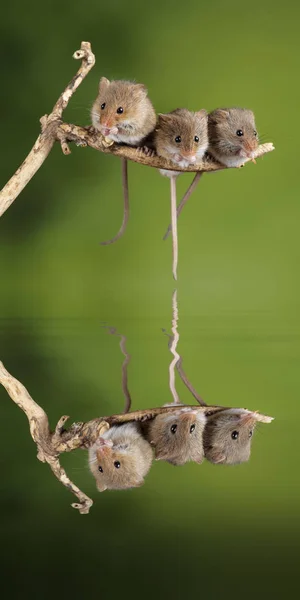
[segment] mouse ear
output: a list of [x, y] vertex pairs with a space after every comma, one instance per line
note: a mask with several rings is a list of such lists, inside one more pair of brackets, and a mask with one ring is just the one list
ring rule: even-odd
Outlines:
[[229, 115], [229, 111], [225, 109], [216, 109], [218, 110], [214, 111], [214, 116], [217, 121], [225, 121], [228, 119]]
[[201, 119], [206, 118], [207, 118], [208, 115], [206, 110], [204, 109], [199, 110], [201, 111], [196, 111], [196, 113], [195, 113], [197, 117]]
[[103, 492], [103, 491], [107, 490], [107, 486], [105, 484], [101, 484], [98, 480], [96, 485], [99, 492]]
[[145, 85], [143, 84], [134, 84], [135, 89], [143, 93], [144, 96], [147, 96], [148, 92], [148, 91]]
[[105, 77], [101, 77], [99, 84], [99, 93], [101, 93], [105, 91], [109, 86], [110, 85], [110, 81]]
[[158, 113], [158, 122], [163, 124], [164, 123], [168, 124], [171, 120], [172, 122], [172, 115], [168, 114]]

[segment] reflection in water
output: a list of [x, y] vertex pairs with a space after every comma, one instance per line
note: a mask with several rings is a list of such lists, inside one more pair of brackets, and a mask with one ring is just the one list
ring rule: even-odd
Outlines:
[[170, 364], [169, 369], [169, 384], [174, 403], [180, 403], [180, 399], [175, 386], [175, 368], [180, 358], [180, 357], [176, 350], [179, 339], [178, 326], [178, 315], [177, 294], [177, 290], [173, 291], [172, 304], [172, 309], [173, 313], [172, 324], [172, 331], [173, 335], [171, 339], [170, 350], [174, 357]]
[[207, 405], [197, 392], [190, 382], [185, 373], [182, 366], [183, 358], [177, 353], [177, 345], [179, 340], [178, 321], [177, 289], [175, 290], [172, 299], [172, 309], [173, 313], [172, 326], [172, 331], [173, 335], [168, 334], [165, 329], [161, 329], [169, 339], [168, 346], [174, 357], [169, 368], [169, 384], [172, 395], [174, 399], [174, 403], [181, 403], [175, 387], [175, 366], [180, 377], [184, 384], [199, 404], [206, 407]]
[[131, 356], [127, 351], [126, 346], [126, 336], [123, 335], [117, 332], [116, 328], [108, 326], [102, 326], [107, 329], [111, 335], [115, 335], [120, 337], [120, 347], [121, 351], [125, 358], [122, 365], [122, 389], [125, 399], [125, 407], [123, 412], [126, 413], [130, 410], [131, 406], [131, 396], [128, 387], [128, 377], [127, 370], [129, 362], [130, 362]]

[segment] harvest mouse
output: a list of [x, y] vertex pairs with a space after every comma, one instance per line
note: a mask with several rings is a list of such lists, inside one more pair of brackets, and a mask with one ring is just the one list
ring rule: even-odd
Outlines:
[[255, 151], [258, 147], [258, 136], [256, 128], [254, 115], [251, 110], [240, 108], [227, 108], [225, 109], [217, 109], [211, 112], [208, 116], [209, 145], [208, 152], [218, 161], [228, 167], [239, 167], [245, 163], [247, 159], [254, 160]]
[[[170, 160], [183, 169], [191, 165], [195, 165], [200, 162], [208, 146], [207, 114], [205, 110], [201, 110], [197, 112], [192, 112], [184, 108], [182, 109], [177, 109], [169, 113], [158, 115], [158, 123], [154, 137], [155, 150], [158, 155]], [[176, 179], [181, 172], [161, 169], [160, 172], [170, 178], [171, 188], [171, 215], [173, 246], [173, 274], [175, 281], [177, 278], [178, 246], [177, 232]]]
[[131, 422], [126, 424], [113, 426], [107, 431], [105, 431], [89, 449], [89, 467], [96, 480], [97, 487], [100, 492], [110, 489], [124, 489], [138, 487], [144, 483], [144, 478], [148, 472], [151, 466], [153, 458], [152, 450], [150, 445], [142, 436], [140, 427], [138, 423]]
[[[138, 146], [142, 145], [144, 139], [154, 128], [156, 124], [156, 114], [152, 104], [147, 95], [147, 90], [144, 85], [128, 81], [119, 80], [109, 81], [106, 77], [101, 77], [99, 85], [99, 90], [98, 95], [92, 107], [91, 114], [93, 126], [103, 134], [108, 139], [116, 142], [134, 146]], [[101, 243], [104, 245], [111, 244], [117, 240], [123, 235], [128, 221], [129, 215], [128, 181], [127, 170], [127, 160], [122, 158], [122, 178], [124, 198], [124, 211], [123, 222], [119, 231], [113, 239]]]
[[[258, 136], [253, 111], [240, 108], [230, 108], [228, 109], [217, 109], [211, 112], [208, 116], [208, 123], [209, 143], [208, 152], [219, 162], [228, 167], [240, 167], [249, 159], [255, 162], [254, 157], [255, 151], [258, 146]], [[191, 184], [177, 209], [177, 219], [199, 181], [202, 173], [198, 172], [195, 176]], [[171, 230], [171, 225], [169, 225], [163, 239], [166, 240]]]
[[250, 457], [252, 436], [257, 422], [259, 421], [267, 423], [271, 422], [273, 418], [243, 409], [230, 408], [214, 415], [207, 417], [207, 420], [203, 436], [205, 458], [213, 463], [220, 464], [236, 464], [248, 461]]
[[180, 410], [165, 414], [161, 414], [157, 416], [145, 426], [146, 438], [154, 448], [155, 452], [155, 456], [157, 460], [164, 460], [174, 465], [182, 465], [189, 461], [202, 462], [204, 457], [203, 442], [203, 431], [205, 426], [206, 418], [204, 414], [197, 410], [187, 407]]

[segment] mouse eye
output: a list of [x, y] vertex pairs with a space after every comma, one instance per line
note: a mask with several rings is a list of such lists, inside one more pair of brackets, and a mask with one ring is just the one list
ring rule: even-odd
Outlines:
[[236, 131], [236, 135], [240, 137], [241, 136], [243, 136], [243, 131], [240, 129]]
[[254, 136], [257, 136], [257, 131], [255, 129], [253, 133], [254, 133]]
[[123, 108], [122, 107], [118, 107], [117, 111], [115, 111], [119, 114], [122, 114], [123, 112]]
[[251, 429], [249, 432], [249, 438], [251, 438], [253, 434], [253, 432]]
[[170, 429], [173, 435], [174, 433], [175, 435], [175, 433], [177, 429], [177, 424], [173, 424]]
[[199, 138], [200, 137], [196, 136], [195, 135], [194, 140], [197, 144], [199, 142]]
[[181, 142], [181, 138], [182, 137], [179, 136], [175, 137], [175, 141], [176, 143], [180, 143]]
[[192, 424], [190, 428], [190, 433], [193, 433], [195, 429], [195, 424]]
[[102, 473], [103, 473], [103, 468], [100, 466], [98, 466], [98, 470]]
[[102, 103], [101, 106], [102, 111], [105, 107], [107, 105], [105, 104], [107, 103]]
[[115, 461], [114, 464], [115, 468], [119, 469], [121, 465], [119, 461]]
[[236, 440], [238, 438], [239, 434], [239, 432], [235, 430], [235, 432], [234, 430], [231, 434], [231, 438], [234, 440]]

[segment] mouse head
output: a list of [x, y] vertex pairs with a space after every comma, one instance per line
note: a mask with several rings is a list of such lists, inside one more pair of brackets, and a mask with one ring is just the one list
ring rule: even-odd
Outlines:
[[95, 104], [92, 110], [93, 123], [101, 132], [104, 136], [113, 139], [115, 135], [116, 137], [121, 127], [130, 129], [134, 120], [135, 122], [140, 110], [143, 116], [145, 108], [145, 100], [147, 97], [147, 90], [144, 85], [122, 80], [109, 81], [106, 77], [101, 77], [99, 87], [99, 93]]
[[[145, 476], [149, 470], [153, 459], [152, 450], [149, 443], [139, 434], [130, 430], [130, 424], [113, 428], [106, 434], [102, 437], [99, 437], [96, 443], [90, 450], [89, 465], [91, 471], [95, 477], [98, 490], [102, 492], [108, 489], [125, 489], [137, 487], [143, 485]], [[121, 429], [121, 435], [115, 436], [113, 429]]]
[[159, 155], [170, 159], [181, 167], [185, 168], [190, 165], [195, 164], [201, 160], [207, 148], [208, 144], [207, 114], [204, 109], [197, 112], [191, 112], [186, 109], [177, 109], [170, 113], [158, 115], [158, 126], [156, 132], [156, 150]]
[[207, 418], [207, 422], [203, 436], [205, 457], [211, 462], [218, 464], [236, 464], [248, 461], [250, 457], [252, 437], [257, 422], [259, 421], [268, 423], [271, 422], [272, 418], [258, 413], [249, 411], [245, 409], [228, 409]]
[[217, 109], [208, 115], [208, 126], [210, 143], [212, 148], [216, 146], [219, 154], [230, 155], [244, 159], [253, 159], [254, 153], [258, 146], [258, 136], [256, 128], [254, 115], [251, 110], [239, 108], [231, 108], [227, 109]]
[[176, 465], [182, 465], [191, 460], [198, 463], [203, 461], [204, 455], [202, 437], [205, 424], [205, 416], [197, 410], [185, 408], [180, 411], [167, 414], [158, 415], [151, 424], [148, 438], [151, 444], [155, 449], [155, 456], [157, 460], [164, 460]]

